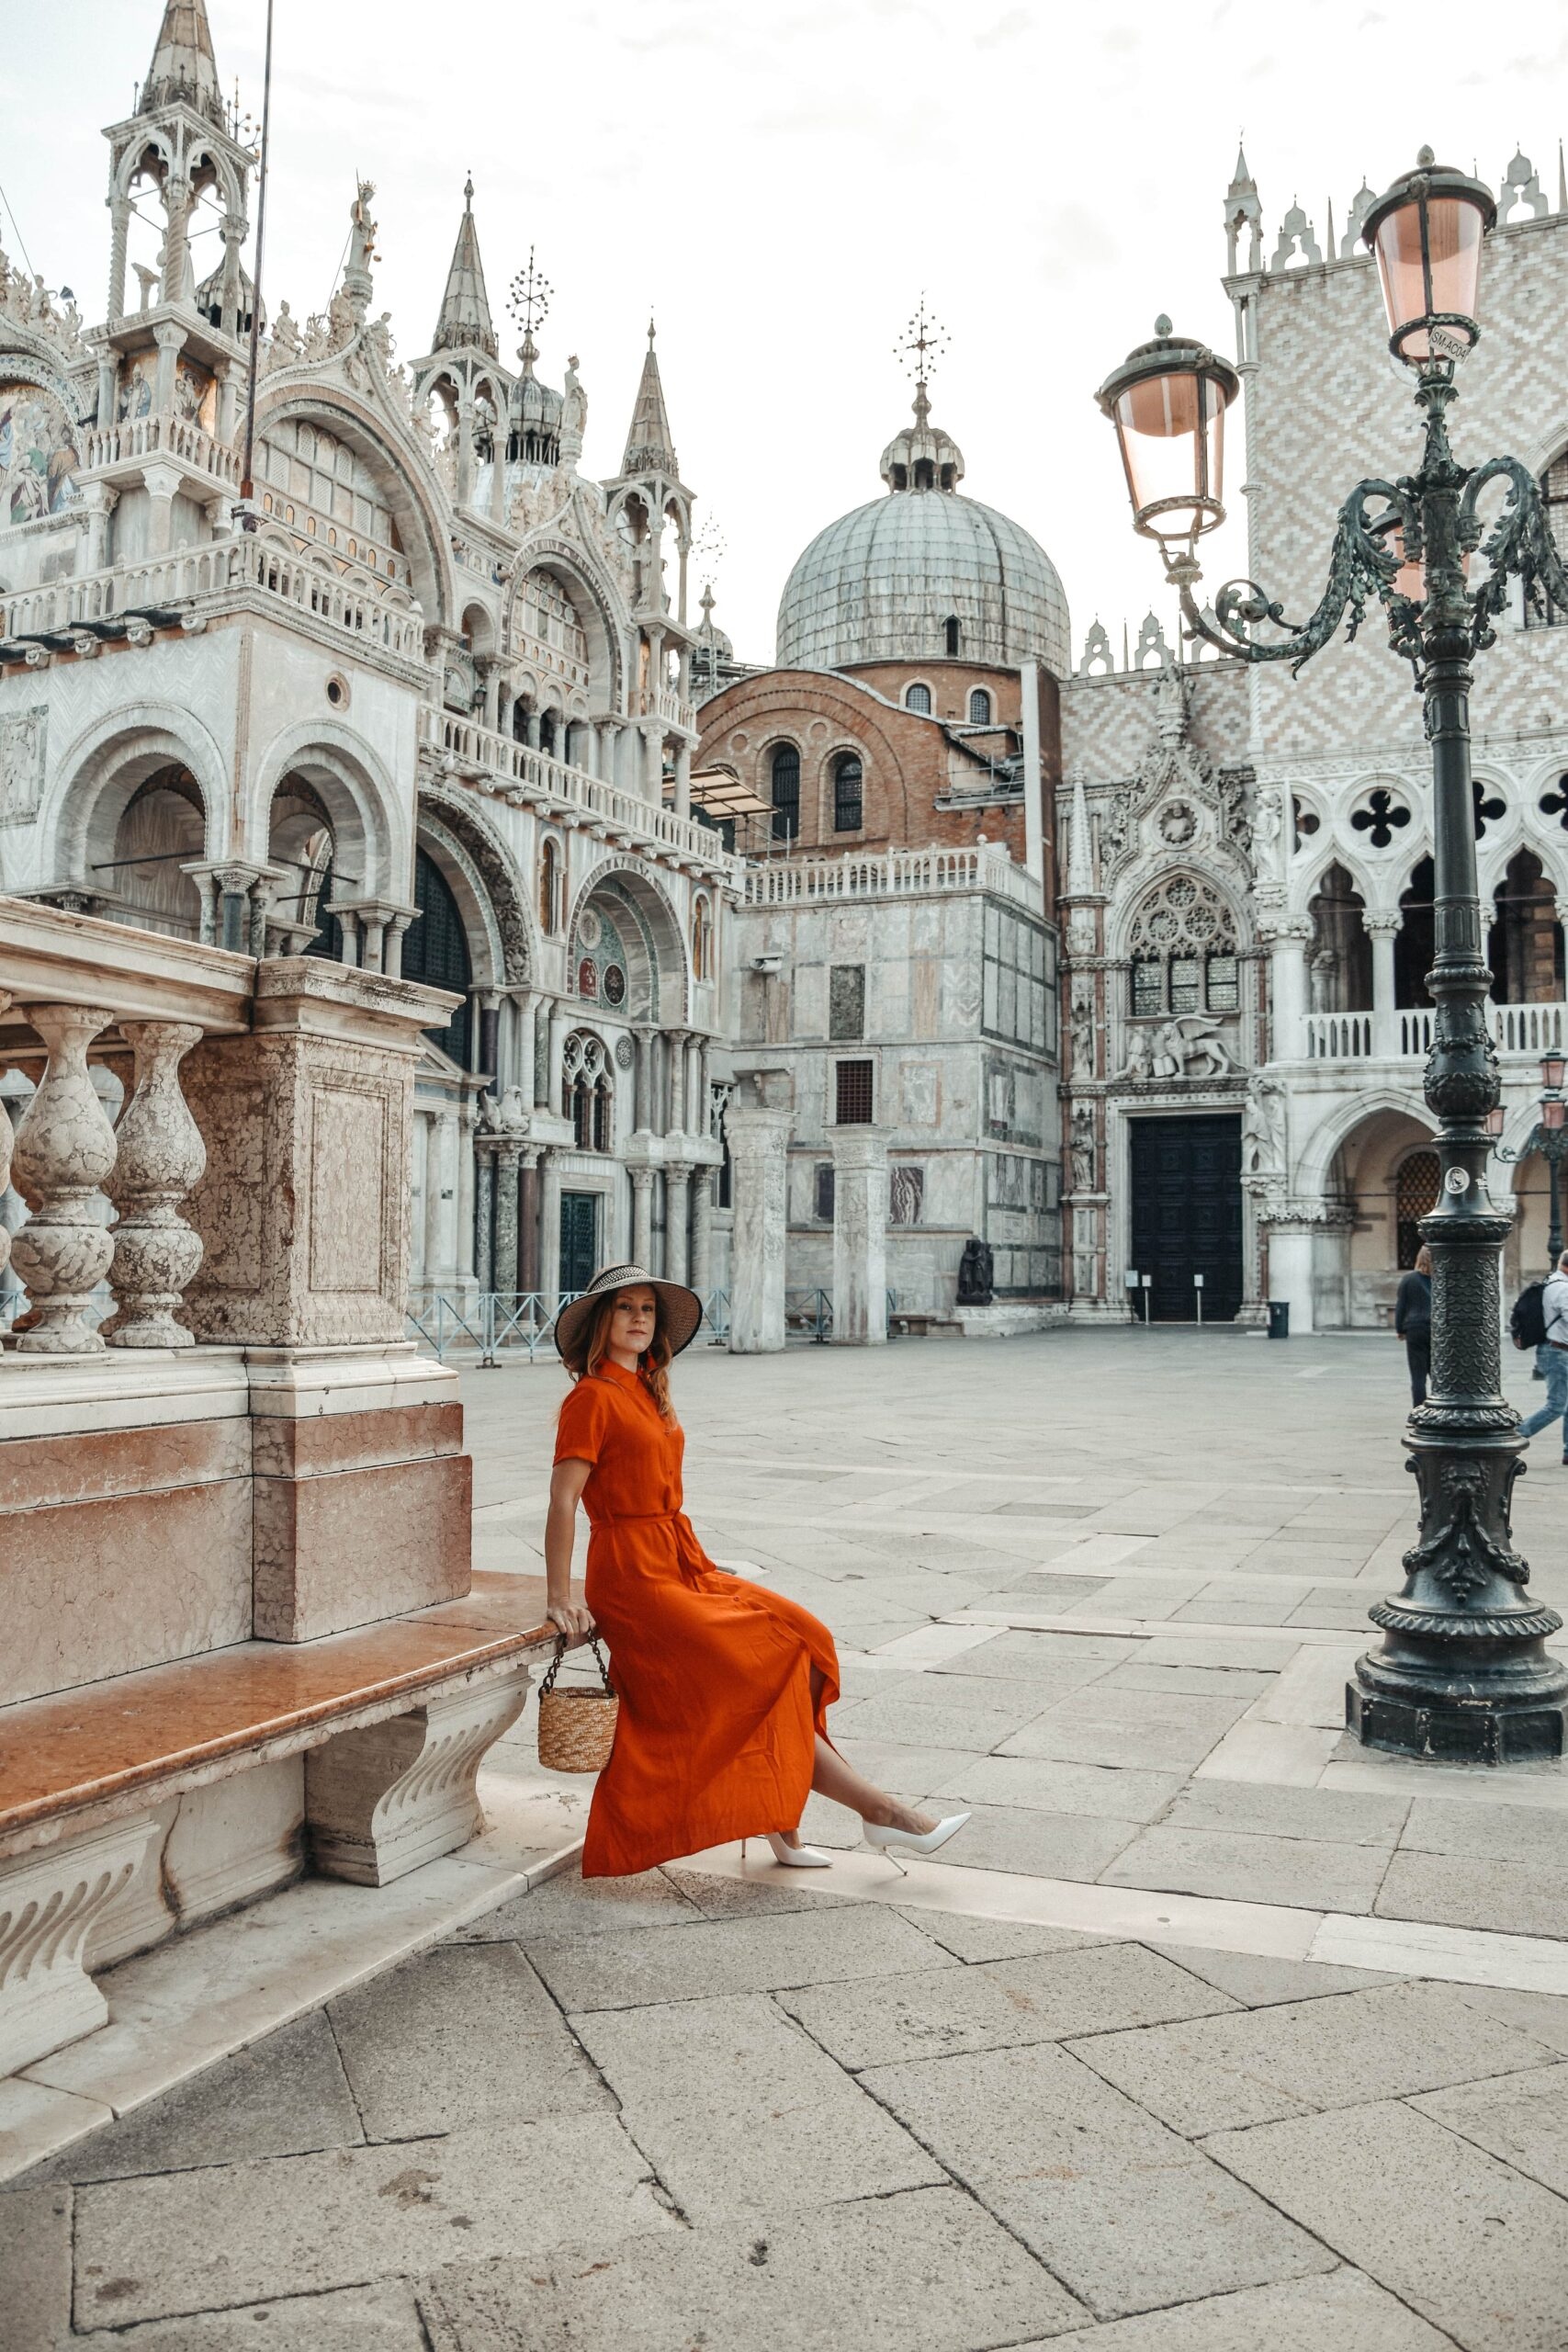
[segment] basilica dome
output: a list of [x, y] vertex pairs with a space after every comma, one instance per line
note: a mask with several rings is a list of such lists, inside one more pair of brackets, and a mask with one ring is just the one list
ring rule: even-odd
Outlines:
[[776, 655], [777, 666], [830, 669], [874, 662], [920, 662], [946, 657], [1007, 668], [1038, 658], [1060, 679], [1070, 672], [1066, 599], [1056, 570], [1037, 542], [1011, 519], [958, 492], [964, 462], [954, 440], [931, 423], [923, 383], [915, 400], [915, 424], [896, 435], [883, 455], [881, 471], [889, 493], [842, 516], [818, 534], [795, 562], [780, 600]]

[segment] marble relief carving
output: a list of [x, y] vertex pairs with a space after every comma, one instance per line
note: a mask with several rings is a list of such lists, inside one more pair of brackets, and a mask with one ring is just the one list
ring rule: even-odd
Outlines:
[[94, 1290], [108, 1272], [115, 1244], [98, 1212], [98, 1193], [116, 1165], [116, 1137], [93, 1086], [86, 1061], [87, 1046], [115, 1018], [108, 1009], [55, 1004], [26, 1007], [26, 1017], [49, 1049], [47, 1069], [17, 1132], [12, 1179], [32, 1215], [12, 1243], [13, 1264], [29, 1294], [38, 1320], [17, 1341], [18, 1352], [60, 1353], [96, 1352], [106, 1343], [85, 1315]]
[[111, 1268], [119, 1309], [103, 1331], [109, 1343], [120, 1348], [184, 1348], [195, 1345], [193, 1335], [175, 1314], [202, 1260], [202, 1242], [179, 1212], [179, 1204], [204, 1173], [207, 1151], [180, 1089], [179, 1062], [200, 1041], [201, 1030], [194, 1025], [157, 1022], [124, 1023], [121, 1029], [135, 1056], [135, 1089], [117, 1129], [118, 1160], [108, 1192], [119, 1215]]

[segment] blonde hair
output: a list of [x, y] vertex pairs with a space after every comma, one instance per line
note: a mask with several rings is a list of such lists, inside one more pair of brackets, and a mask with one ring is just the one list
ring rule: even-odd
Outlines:
[[[638, 1375], [666, 1423], [675, 1425], [676, 1418], [670, 1392], [668, 1371], [672, 1356], [663, 1295], [654, 1288], [655, 1325], [652, 1341], [638, 1358]], [[608, 1356], [613, 1317], [621, 1291], [609, 1292], [596, 1304], [584, 1345], [580, 1378], [594, 1375]]]

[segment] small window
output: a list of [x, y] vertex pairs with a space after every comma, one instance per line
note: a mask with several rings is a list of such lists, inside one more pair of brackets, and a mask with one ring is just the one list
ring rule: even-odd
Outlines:
[[874, 1116], [873, 1063], [869, 1060], [841, 1061], [836, 1064], [836, 1121], [837, 1125], [871, 1124]]
[[835, 1170], [832, 1161], [816, 1163], [814, 1172], [814, 1215], [818, 1220], [830, 1224], [834, 1219], [835, 1198]]
[[842, 753], [836, 761], [834, 770], [834, 830], [840, 831], [862, 830], [863, 821], [863, 773], [862, 761], [856, 753]]
[[694, 901], [692, 922], [693, 978], [700, 982], [712, 978], [712, 915], [709, 902], [705, 896], [699, 895]]
[[1132, 965], [1132, 1012], [1135, 1017], [1160, 1013], [1164, 1011], [1163, 966], [1154, 959], [1141, 959]]
[[1207, 964], [1207, 1009], [1212, 1014], [1239, 1011], [1239, 964], [1235, 955], [1210, 956]]
[[969, 701], [969, 721], [972, 726], [989, 726], [992, 718], [992, 706], [990, 693], [983, 688], [976, 688], [971, 691]]
[[834, 1041], [858, 1040], [864, 1036], [865, 973], [863, 966], [845, 967], [834, 966], [829, 971], [829, 1038]]
[[1173, 957], [1170, 966], [1169, 1005], [1172, 1014], [1198, 1012], [1201, 1006], [1201, 983], [1202, 967], [1197, 957]]
[[961, 639], [961, 625], [957, 616], [949, 616], [944, 624], [945, 651], [948, 658], [956, 658], [960, 652]]
[[915, 683], [907, 687], [904, 697], [904, 704], [907, 710], [919, 715], [930, 715], [931, 710], [931, 698], [930, 687], [924, 684]]
[[773, 750], [771, 762], [772, 839], [776, 842], [790, 842], [798, 837], [800, 803], [800, 753], [794, 744], [781, 743]]

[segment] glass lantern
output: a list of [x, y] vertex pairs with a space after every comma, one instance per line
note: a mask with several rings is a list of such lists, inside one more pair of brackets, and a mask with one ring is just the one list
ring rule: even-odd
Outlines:
[[1158, 540], [1169, 568], [1172, 546], [1184, 542], [1190, 554], [1198, 537], [1223, 522], [1224, 414], [1240, 389], [1237, 372], [1205, 346], [1172, 334], [1169, 319], [1161, 317], [1153, 341], [1138, 347], [1106, 380], [1095, 397], [1115, 428], [1138, 533]]
[[1436, 165], [1431, 149], [1423, 147], [1415, 170], [1399, 177], [1368, 211], [1360, 234], [1377, 258], [1391, 332], [1390, 349], [1405, 364], [1462, 359], [1478, 338], [1477, 310], [1482, 243], [1496, 218], [1496, 204], [1486, 186], [1449, 167]]
[[1558, 1092], [1562, 1089], [1565, 1074], [1568, 1070], [1568, 1057], [1549, 1052], [1540, 1056], [1540, 1069], [1543, 1090], [1551, 1092]]

